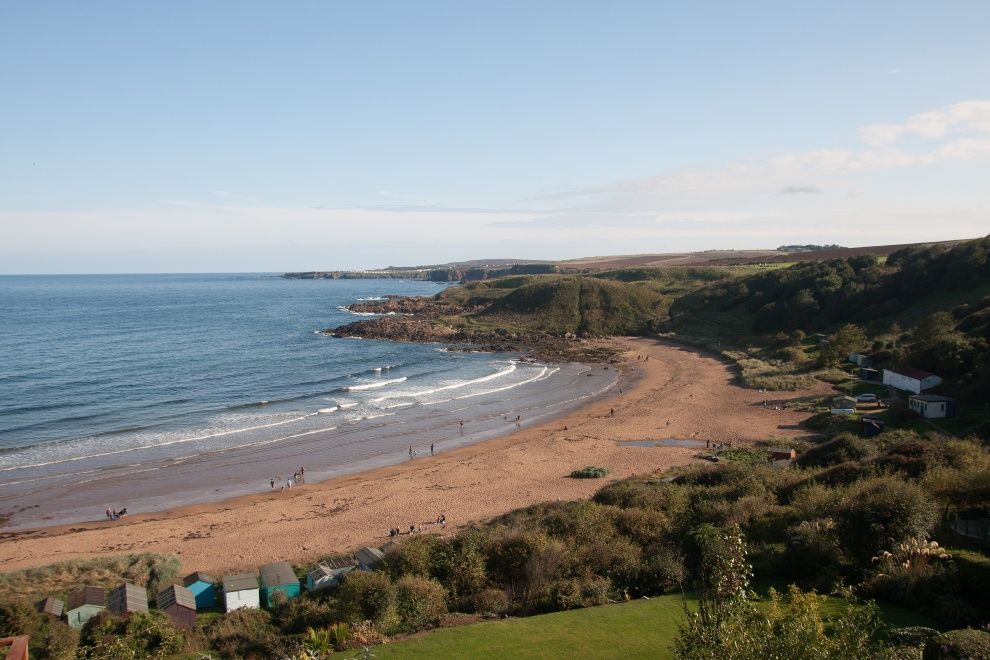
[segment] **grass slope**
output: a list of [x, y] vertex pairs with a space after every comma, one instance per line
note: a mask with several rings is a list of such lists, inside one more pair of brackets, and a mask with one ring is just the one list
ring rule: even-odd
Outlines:
[[[588, 608], [528, 617], [485, 622], [435, 631], [374, 649], [375, 658], [381, 659], [481, 657], [489, 653], [492, 657], [521, 659], [557, 657], [596, 658], [672, 658], [669, 648], [678, 632], [678, 624], [683, 614], [683, 596], [672, 594], [620, 604]], [[934, 626], [930, 620], [918, 614], [892, 606], [880, 606], [885, 621], [892, 626]], [[840, 598], [829, 597], [821, 608], [826, 615], [839, 615], [845, 605]], [[359, 653], [346, 657], [359, 657]]]

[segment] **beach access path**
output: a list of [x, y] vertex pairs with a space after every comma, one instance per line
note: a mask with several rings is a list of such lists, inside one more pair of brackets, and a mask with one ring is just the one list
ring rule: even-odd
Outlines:
[[[610, 481], [696, 460], [696, 447], [626, 445], [622, 442], [675, 438], [732, 443], [773, 439], [781, 441], [809, 434], [798, 426], [808, 413], [764, 408], [763, 399], [783, 400], [827, 392], [825, 384], [813, 391], [763, 393], [739, 386], [731, 364], [703, 351], [651, 338], [615, 339], [626, 350], [619, 393], [546, 423], [523, 429], [504, 437], [364, 473], [301, 486], [285, 492], [273, 491], [158, 513], [130, 516], [125, 520], [0, 533], [0, 566], [6, 570], [42, 565], [61, 560], [140, 552], [176, 553], [187, 571], [218, 572], [283, 560], [301, 564], [321, 556], [388, 541], [388, 529], [422, 526], [425, 531], [452, 535], [459, 527], [539, 502], [584, 499]], [[590, 465], [607, 467], [611, 472], [605, 479], [572, 479], [569, 472]], [[443, 513], [448, 523], [442, 531], [434, 522]]]

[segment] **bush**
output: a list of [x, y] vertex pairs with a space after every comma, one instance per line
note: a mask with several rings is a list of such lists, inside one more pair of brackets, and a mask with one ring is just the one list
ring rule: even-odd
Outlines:
[[826, 467], [846, 462], [865, 458], [873, 452], [873, 448], [870, 442], [851, 434], [846, 433], [840, 435], [833, 439], [806, 450], [797, 457], [796, 462], [800, 467]]
[[930, 641], [926, 646], [923, 656], [925, 660], [976, 659], [990, 658], [990, 632], [971, 629], [961, 629], [947, 632]]
[[386, 573], [375, 571], [354, 571], [346, 575], [337, 595], [342, 614], [351, 622], [372, 621], [379, 629], [386, 630], [393, 624], [395, 601], [395, 587]]
[[172, 625], [166, 614], [156, 610], [151, 611], [134, 613], [124, 619], [114, 618], [104, 613], [88, 621], [84, 627], [82, 636], [86, 641], [86, 657], [101, 660], [118, 660], [122, 658], [168, 658], [182, 651], [186, 643], [183, 633]]
[[788, 576], [804, 585], [826, 592], [830, 591], [840, 582], [844, 558], [836, 533], [834, 523], [830, 518], [816, 520], [805, 520], [791, 529], [788, 534], [785, 556], [785, 564]]
[[207, 631], [207, 637], [212, 648], [224, 658], [266, 659], [281, 656], [282, 644], [278, 630], [272, 625], [270, 616], [267, 611], [251, 608], [242, 608], [227, 613], [216, 620]]
[[896, 628], [890, 631], [888, 635], [888, 641], [890, 644], [916, 647], [923, 649], [928, 642], [939, 636], [939, 631], [935, 629], [921, 626], [911, 626], [907, 627]]
[[284, 594], [278, 593], [283, 597], [280, 603], [272, 608], [271, 613], [273, 623], [282, 633], [299, 634], [306, 632], [310, 628], [319, 630], [328, 626], [336, 620], [336, 614], [332, 605], [327, 601], [308, 595], [297, 598], [289, 599], [284, 598]]
[[927, 538], [935, 522], [937, 514], [928, 494], [917, 484], [894, 477], [879, 477], [859, 481], [848, 488], [842, 501], [835, 512], [836, 529], [842, 546], [850, 557], [861, 567], [869, 566], [872, 557], [880, 555], [883, 551], [914, 538]]
[[410, 632], [436, 625], [447, 612], [447, 594], [444, 588], [436, 581], [411, 575], [400, 578], [396, 583], [395, 606], [400, 625], [404, 631]]
[[571, 478], [601, 478], [607, 475], [609, 472], [608, 468], [604, 467], [587, 466], [583, 469], [572, 471], [570, 475]]
[[39, 613], [29, 604], [22, 602], [2, 602], [0, 606], [0, 637], [26, 635], [30, 637], [30, 656], [39, 660], [58, 660], [74, 658], [78, 644], [79, 632], [61, 621], [52, 619], [48, 616]]
[[670, 545], [657, 545], [644, 548], [637, 575], [630, 585], [635, 596], [651, 595], [658, 595], [681, 589], [685, 585], [687, 574], [683, 556], [677, 548]]
[[510, 607], [510, 600], [508, 595], [503, 589], [487, 588], [475, 594], [472, 600], [472, 605], [474, 612], [484, 615], [501, 615], [509, 611]]
[[445, 543], [441, 537], [433, 534], [420, 534], [409, 538], [404, 542], [398, 544], [386, 553], [384, 560], [384, 568], [394, 580], [404, 575], [415, 575], [423, 577], [431, 577], [433, 566], [433, 555], [441, 550]]

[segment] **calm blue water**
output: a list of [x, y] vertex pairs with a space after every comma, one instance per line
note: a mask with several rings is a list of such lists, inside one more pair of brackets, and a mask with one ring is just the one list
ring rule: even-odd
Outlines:
[[7, 529], [98, 519], [107, 507], [149, 511], [268, 490], [271, 482], [305, 466], [307, 480], [316, 481], [440, 453], [550, 419], [608, 393], [620, 376], [613, 368], [578, 364], [550, 365], [517, 360], [514, 355], [466, 352], [435, 345], [330, 338], [318, 332], [360, 318], [342, 307], [350, 302], [393, 294], [435, 294], [441, 285], [391, 280], [295, 281], [270, 275], [0, 276], [0, 522]]
[[340, 422], [326, 411], [339, 405], [341, 414], [368, 416], [369, 395], [385, 387], [384, 381], [427, 389], [442, 382], [466, 381], [498, 371], [490, 356], [438, 351], [435, 346], [330, 339], [313, 332], [359, 318], [338, 307], [359, 299], [394, 293], [408, 295], [437, 293], [439, 284], [383, 280], [297, 281], [262, 275], [209, 275], [47, 276], [0, 276], [0, 468], [24, 466], [140, 446], [164, 445], [251, 429], [255, 436], [324, 409], [324, 421], [307, 425], [316, 428]]

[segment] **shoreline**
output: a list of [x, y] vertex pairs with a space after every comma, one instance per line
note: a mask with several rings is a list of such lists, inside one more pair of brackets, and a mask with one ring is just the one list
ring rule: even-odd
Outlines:
[[[697, 448], [666, 446], [628, 446], [621, 442], [676, 438], [719, 441], [801, 437], [809, 434], [796, 425], [806, 415], [789, 410], [769, 412], [759, 404], [767, 395], [738, 386], [732, 365], [701, 350], [654, 338], [615, 339], [624, 350], [620, 379], [622, 394], [596, 399], [557, 418], [500, 437], [452, 449], [438, 455], [304, 485], [284, 493], [266, 492], [127, 517], [124, 521], [88, 523], [0, 533], [0, 562], [9, 570], [74, 558], [141, 552], [176, 553], [187, 570], [223, 570], [284, 559], [303, 561], [370, 543], [382, 544], [392, 526], [407, 529], [410, 523], [428, 526], [442, 512], [449, 521], [445, 534], [523, 506], [543, 501], [586, 498], [610, 481], [692, 461]], [[611, 469], [608, 479], [570, 480], [569, 471], [591, 464], [605, 465]], [[648, 355], [652, 361], [637, 361], [636, 354]], [[801, 396], [810, 392], [797, 392], [782, 398]], [[712, 407], [713, 396], [722, 404]]]

